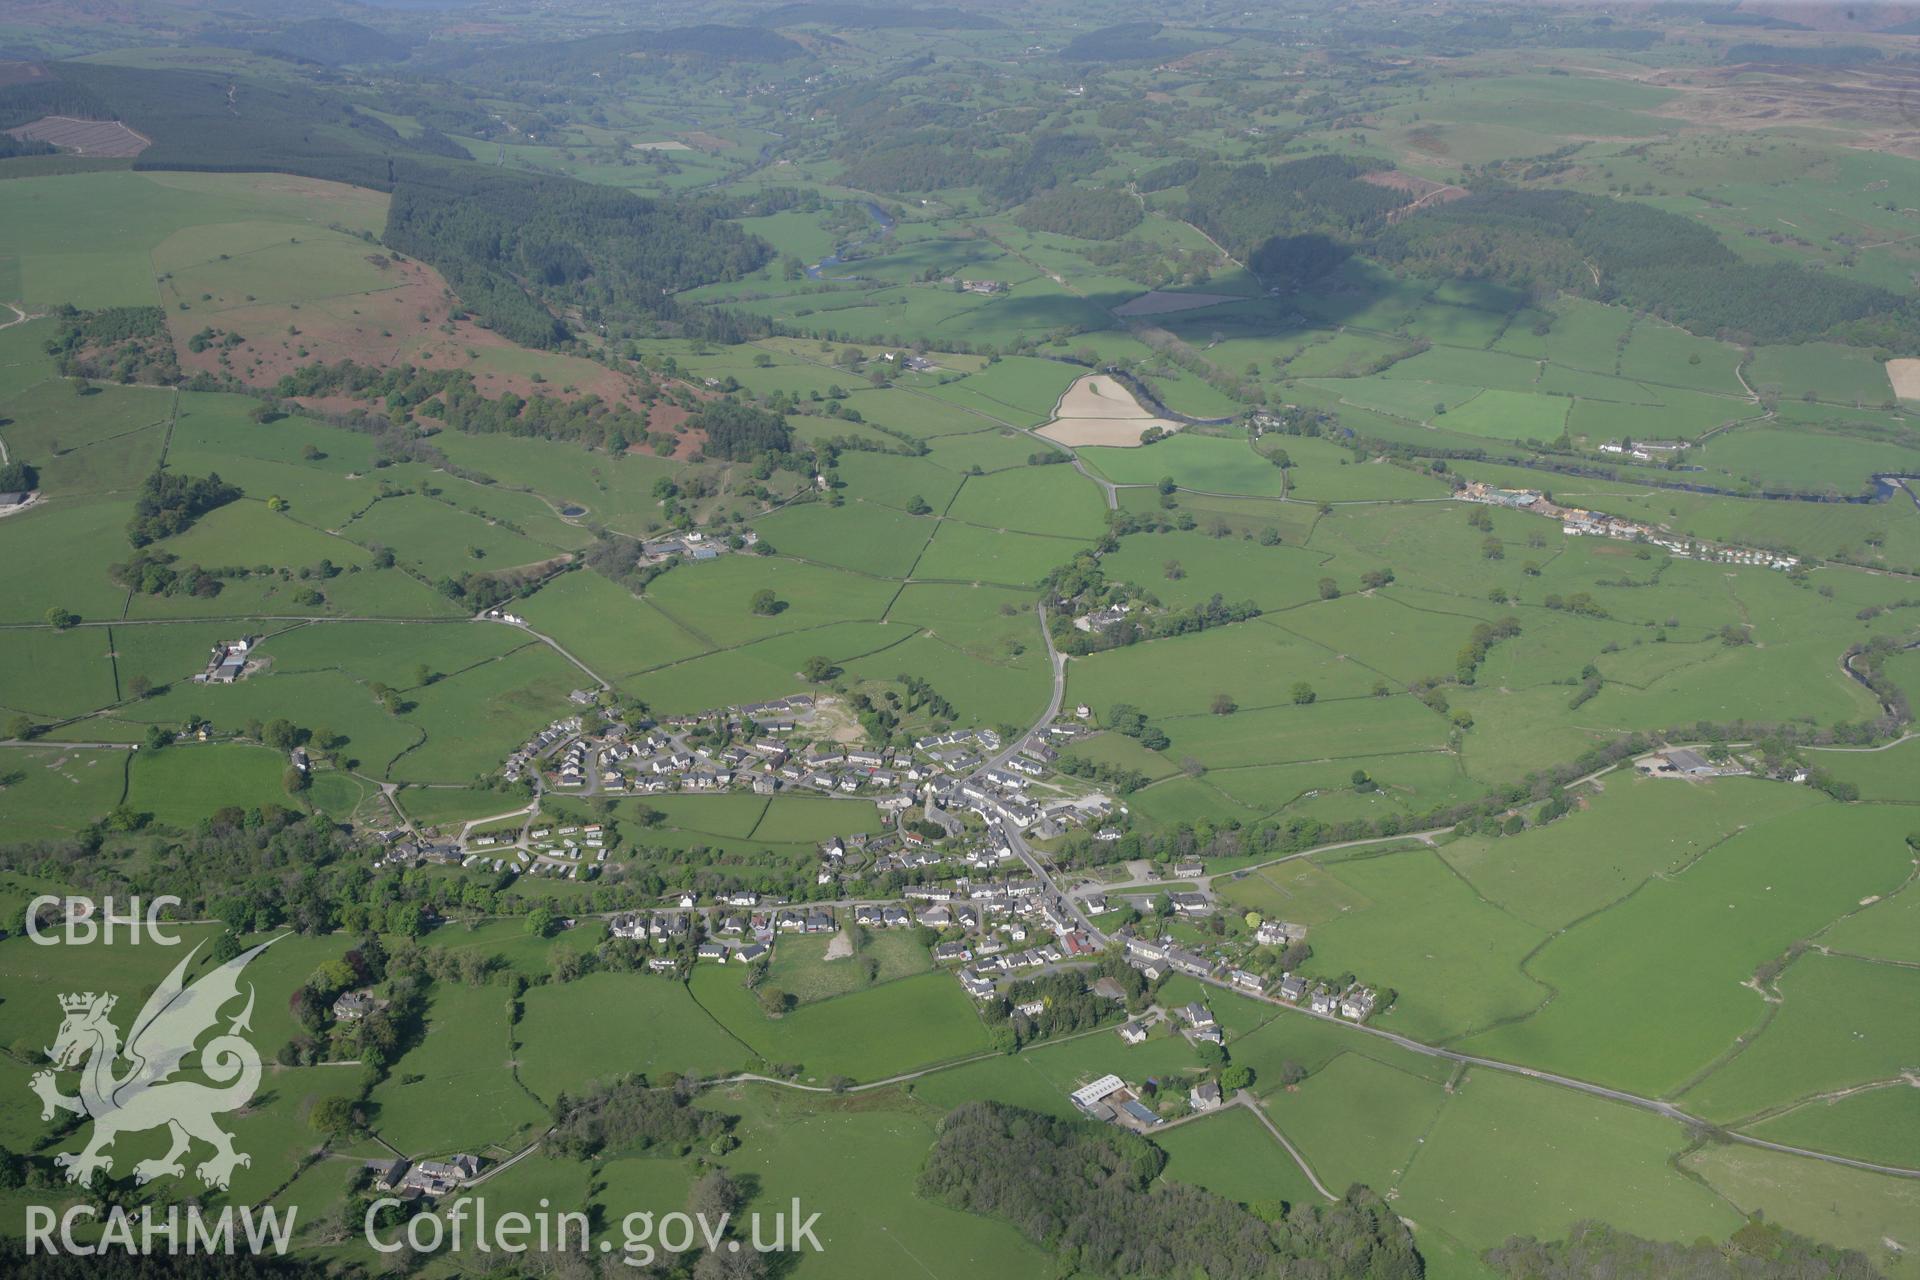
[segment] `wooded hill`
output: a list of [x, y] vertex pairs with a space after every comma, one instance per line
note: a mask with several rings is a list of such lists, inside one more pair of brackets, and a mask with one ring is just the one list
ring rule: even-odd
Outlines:
[[[764, 265], [773, 250], [726, 219], [722, 206], [688, 201], [666, 203], [563, 177], [529, 176], [471, 166], [410, 168], [394, 189], [383, 240], [391, 247], [433, 264], [445, 274], [465, 304], [492, 327], [524, 345], [548, 347], [566, 339], [566, 327], [549, 312], [548, 305], [577, 310], [589, 325], [634, 329], [682, 317], [666, 295], [705, 282], [735, 279]], [[704, 312], [685, 318], [717, 340], [739, 340], [728, 317]]]
[[441, 270], [474, 317], [521, 344], [548, 348], [569, 339], [558, 312], [570, 311], [614, 334], [652, 333], [669, 324], [726, 342], [748, 335], [740, 320], [723, 311], [679, 312], [670, 293], [758, 269], [772, 251], [726, 219], [734, 210], [714, 201], [658, 201], [570, 178], [495, 169], [472, 161], [462, 147], [435, 131], [409, 138], [332, 94], [291, 84], [205, 74], [58, 62], [53, 77], [0, 88], [0, 129], [58, 113], [122, 120], [154, 140], [134, 162], [137, 169], [286, 172], [393, 192], [384, 242]]
[[1920, 306], [1891, 291], [1792, 264], [1761, 264], [1738, 257], [1712, 230], [1685, 217], [1635, 202], [1573, 192], [1496, 189], [1424, 210], [1375, 236], [1365, 248], [1375, 258], [1418, 274], [1488, 279], [1515, 285], [1543, 284], [1597, 300], [1644, 309], [1698, 334], [1769, 343], [1794, 343], [1820, 339], [1911, 349], [1920, 341]]

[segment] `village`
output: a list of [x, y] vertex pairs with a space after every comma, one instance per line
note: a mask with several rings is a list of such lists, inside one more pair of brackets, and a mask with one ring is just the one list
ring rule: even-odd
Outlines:
[[[845, 955], [854, 931], [918, 930], [932, 960], [978, 1002], [997, 1001], [1021, 977], [1092, 964], [1111, 950], [1152, 984], [1177, 974], [1356, 1022], [1372, 1017], [1381, 995], [1348, 975], [1338, 982], [1316, 981], [1281, 964], [1308, 955], [1301, 926], [1264, 920], [1247, 935], [1214, 941], [1202, 929], [1219, 910], [1200, 859], [1171, 861], [1163, 873], [1188, 887], [1136, 892], [1086, 879], [1064, 890], [1043, 867], [1046, 854], [1034, 847], [1078, 827], [1098, 842], [1118, 841], [1129, 821], [1125, 806], [1052, 771], [1060, 746], [1092, 731], [1090, 708], [1074, 706], [1009, 747], [989, 728], [957, 729], [924, 735], [899, 751], [847, 744], [848, 722], [833, 696], [804, 693], [635, 725], [579, 690], [580, 712], [553, 721], [507, 758], [501, 777], [565, 795], [613, 797], [742, 791], [771, 796], [790, 790], [876, 806], [884, 830], [855, 830], [820, 841], [811, 889], [772, 894], [739, 887], [706, 894], [685, 890], [651, 908], [617, 912], [607, 922], [611, 937], [639, 945], [647, 972], [683, 977], [692, 964], [763, 965], [784, 938], [825, 937]], [[621, 840], [613, 823], [532, 818], [512, 829], [472, 832], [434, 852], [441, 859], [481, 870], [582, 879], [598, 875]], [[1145, 1039], [1147, 1022], [1121, 1028], [1125, 1044]]]
[[1557, 505], [1540, 491], [1506, 489], [1475, 481], [1456, 490], [1454, 496], [1461, 501], [1503, 507], [1559, 521], [1566, 536], [1591, 536], [1658, 546], [1677, 558], [1790, 570], [1801, 564], [1796, 556], [1678, 536], [1657, 525], [1633, 521], [1593, 510]]

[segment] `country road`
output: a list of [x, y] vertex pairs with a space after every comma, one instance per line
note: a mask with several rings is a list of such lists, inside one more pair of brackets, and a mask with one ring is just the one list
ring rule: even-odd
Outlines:
[[[1724, 1133], [1730, 1141], [1850, 1168], [1920, 1180], [1920, 1168], [1890, 1166], [1767, 1140], [1720, 1128], [1663, 1100], [1534, 1067], [1448, 1049], [1364, 1023], [1355, 1023], [1333, 1014], [1316, 1014], [1310, 1009], [1237, 987], [1211, 974], [1198, 981], [1301, 1017], [1311, 1018], [1384, 1041], [1422, 1056], [1520, 1076], [1545, 1084], [1646, 1110], [1695, 1129]], [[1004, 811], [1000, 819], [1011, 848], [1056, 903], [1099, 948], [1114, 945], [1122, 940], [1098, 928], [1086, 914], [1081, 903], [1062, 887]], [[1055, 648], [1043, 624], [1054, 669], [1053, 691], [1047, 715], [995, 757], [991, 768], [1010, 757], [1026, 737], [1045, 728], [1056, 715], [1064, 697], [1065, 659]], [[1350, 841], [1331, 846], [1299, 851], [1260, 865], [1272, 865], [1370, 841]], [[1577, 787], [1617, 768], [1618, 764], [1599, 769], [1567, 785]], [[1409, 832], [1391, 839], [1430, 836], [1435, 832]]]

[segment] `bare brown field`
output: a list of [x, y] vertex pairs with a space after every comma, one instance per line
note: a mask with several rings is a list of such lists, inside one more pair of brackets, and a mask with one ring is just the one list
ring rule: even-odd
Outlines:
[[[461, 368], [472, 373], [476, 390], [492, 399], [510, 393], [528, 399], [538, 394], [569, 401], [591, 396], [636, 410], [643, 406], [645, 389], [639, 381], [587, 359], [554, 353], [526, 351], [502, 336], [462, 318], [444, 278], [427, 264], [378, 256], [387, 264], [379, 268], [384, 287], [288, 303], [244, 303], [179, 311], [176, 296], [167, 295], [169, 325], [182, 371], [234, 376], [249, 386], [269, 388], [285, 375], [312, 364], [348, 360], [383, 368], [405, 363], [436, 369]], [[191, 339], [205, 327], [245, 339], [229, 350], [218, 337], [200, 352], [191, 350]]]
[[1902, 399], [1920, 400], [1920, 359], [1910, 358], [1900, 358], [1887, 361], [1885, 367], [1895, 396]]
[[1037, 430], [1038, 435], [1069, 447], [1090, 446], [1137, 447], [1143, 434], [1153, 427], [1169, 432], [1180, 430], [1180, 423], [1154, 416], [1118, 381], [1106, 375], [1087, 375], [1077, 379], [1059, 399], [1053, 419]]
[[1693, 125], [1728, 130], [1813, 128], [1850, 134], [1849, 145], [1920, 159], [1920, 136], [1910, 106], [1920, 92], [1920, 73], [1891, 60], [1885, 65], [1864, 65], [1836, 68], [1751, 64], [1728, 67], [1666, 69], [1647, 78], [1644, 82], [1680, 92], [1648, 113], [1677, 118]]
[[28, 62], [11, 61], [0, 63], [0, 86], [7, 86], [52, 78], [52, 73], [40, 65]]
[[151, 140], [118, 121], [100, 121], [61, 116], [49, 116], [6, 131], [16, 138], [45, 142], [80, 155], [96, 157], [125, 158], [136, 156], [151, 145]]
[[1114, 314], [1124, 317], [1167, 314], [1204, 308], [1227, 302], [1243, 301], [1240, 296], [1202, 293], [1183, 293], [1154, 290], [1134, 298], [1114, 309]]

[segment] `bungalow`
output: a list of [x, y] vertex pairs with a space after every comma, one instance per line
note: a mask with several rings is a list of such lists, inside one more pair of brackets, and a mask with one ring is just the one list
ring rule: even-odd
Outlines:
[[1046, 1006], [1046, 1001], [1037, 999], [1019, 1003], [1016, 1007], [1016, 1011], [1022, 1015], [1031, 1018], [1036, 1017], [1045, 1012]]
[[1177, 862], [1173, 868], [1173, 875], [1178, 878], [1200, 878], [1204, 876], [1204, 864], [1198, 859], [1188, 859]]
[[937, 963], [966, 962], [973, 958], [970, 949], [961, 941], [938, 943], [932, 950], [932, 957]]
[[669, 973], [675, 971], [678, 966], [678, 962], [672, 958], [664, 957], [650, 957], [647, 962], [648, 971], [656, 973]]
[[1168, 895], [1168, 900], [1177, 913], [1185, 915], [1207, 915], [1212, 909], [1212, 904], [1205, 894], [1194, 892], [1173, 892]]
[[700, 944], [695, 952], [699, 959], [725, 963], [727, 959], [728, 948], [721, 944], [709, 942]]
[[740, 949], [737, 956], [738, 963], [751, 964], [769, 954], [772, 949], [765, 943], [752, 943]]

